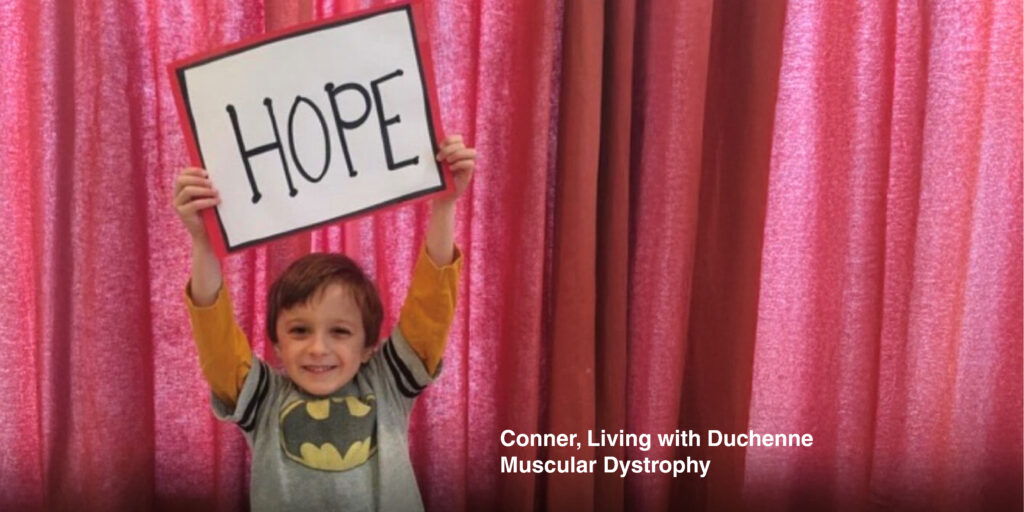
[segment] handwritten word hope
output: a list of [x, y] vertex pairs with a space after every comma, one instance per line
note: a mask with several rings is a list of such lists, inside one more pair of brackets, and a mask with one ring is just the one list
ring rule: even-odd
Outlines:
[[[370, 90], [356, 82], [349, 82], [336, 85], [329, 81], [324, 87], [327, 102], [330, 106], [334, 127], [340, 142], [349, 176], [354, 178], [358, 173], [353, 164], [345, 134], [347, 130], [354, 130], [366, 122], [372, 108], [376, 113], [388, 170], [393, 171], [409, 165], [415, 165], [420, 161], [418, 156], [395, 162], [388, 126], [401, 123], [400, 115], [387, 117], [381, 95], [381, 87], [386, 81], [403, 76], [402, 68], [369, 81]], [[310, 98], [297, 95], [291, 105], [286, 124], [290, 157], [299, 175], [310, 183], [316, 183], [322, 180], [330, 168], [331, 152], [330, 130], [322, 109]], [[251, 161], [255, 157], [265, 153], [277, 151], [291, 198], [298, 194], [292, 178], [272, 100], [266, 97], [263, 101], [275, 139], [271, 142], [256, 145], [244, 139], [235, 106], [229, 103], [226, 108], [252, 192], [252, 203], [258, 203], [262, 196], [254, 176]], [[318, 171], [311, 173], [297, 152], [294, 138], [296, 115], [300, 108], [307, 109], [313, 113], [323, 134], [323, 164]], [[349, 119], [342, 118], [337, 99], [343, 95], [361, 98], [363, 107], [359, 115]]]

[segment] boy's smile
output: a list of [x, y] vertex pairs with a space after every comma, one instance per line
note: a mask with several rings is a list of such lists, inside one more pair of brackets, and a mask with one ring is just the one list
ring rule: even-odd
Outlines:
[[287, 374], [296, 385], [309, 394], [317, 396], [328, 396], [349, 382], [359, 370], [361, 364], [369, 360], [373, 353], [373, 348], [366, 346], [361, 312], [349, 289], [341, 284], [330, 284], [312, 295], [308, 302], [282, 311], [277, 320], [277, 336], [279, 341], [273, 348], [284, 366]]

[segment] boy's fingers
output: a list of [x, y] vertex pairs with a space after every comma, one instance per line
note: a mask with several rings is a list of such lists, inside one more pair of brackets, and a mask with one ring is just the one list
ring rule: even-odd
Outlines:
[[462, 148], [446, 156], [446, 158], [449, 163], [453, 163], [464, 160], [469, 159], [475, 158], [476, 154], [475, 149], [471, 148]]
[[450, 165], [450, 168], [453, 173], [458, 172], [469, 170], [472, 170], [475, 166], [473, 160], [462, 160]]
[[212, 187], [197, 185], [188, 185], [181, 188], [178, 194], [179, 197], [193, 197], [191, 196], [199, 197], [214, 196], [220, 193]]
[[215, 189], [211, 188], [195, 186], [184, 186], [176, 196], [175, 204], [180, 206], [185, 204], [194, 199], [210, 197], [219, 197], [219, 193]]
[[449, 136], [442, 142], [446, 145], [463, 142], [463, 139], [461, 135], [457, 134]]
[[200, 168], [196, 167], [187, 167], [183, 169], [181, 174], [185, 175], [200, 176], [206, 177], [208, 174], [205, 169]]
[[209, 182], [210, 181], [207, 175], [203, 174], [191, 173], [181, 173], [176, 179], [176, 181], [187, 180], [201, 180]]
[[451, 169], [464, 168], [472, 168], [475, 164], [475, 160], [470, 158], [465, 159], [461, 159], [450, 163], [449, 165]]
[[465, 147], [461, 140], [455, 142], [449, 143], [446, 141], [441, 150], [438, 154], [437, 157], [438, 160], [442, 160], [452, 153], [461, 149]]
[[186, 168], [175, 178], [173, 186], [173, 197], [177, 197], [182, 188], [189, 185], [201, 185], [210, 187], [212, 184], [208, 178], [207, 174], [202, 169], [196, 168]]
[[181, 208], [182, 214], [191, 214], [210, 207], [215, 206], [220, 203], [220, 198], [210, 198], [208, 199], [204, 199], [193, 201]]
[[175, 181], [175, 186], [176, 190], [190, 185], [210, 187], [213, 186], [209, 179], [203, 177], [191, 175], [182, 175]]
[[441, 152], [438, 153], [437, 158], [438, 161], [447, 160], [450, 155], [464, 148], [464, 146], [458, 145], [453, 145], [442, 148]]
[[220, 198], [205, 198], [192, 201], [181, 207], [181, 211], [187, 213], [191, 213], [220, 204]]
[[440, 161], [445, 160], [448, 156], [454, 152], [459, 150], [461, 147], [456, 145], [454, 146], [446, 146], [442, 148], [440, 152], [435, 156], [436, 160]]

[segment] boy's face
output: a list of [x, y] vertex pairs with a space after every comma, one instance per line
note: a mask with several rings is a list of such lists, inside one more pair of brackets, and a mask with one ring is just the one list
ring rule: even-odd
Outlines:
[[276, 353], [292, 381], [307, 393], [318, 396], [326, 396], [341, 388], [353, 378], [362, 364], [369, 360], [373, 353], [372, 348], [366, 346], [361, 311], [348, 288], [339, 284], [330, 284], [326, 288], [315, 293], [306, 304], [299, 304], [280, 313], [276, 322], [278, 342], [275, 346]]

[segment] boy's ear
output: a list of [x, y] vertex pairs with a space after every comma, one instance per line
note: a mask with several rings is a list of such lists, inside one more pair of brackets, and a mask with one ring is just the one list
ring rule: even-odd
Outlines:
[[373, 355], [376, 350], [376, 348], [372, 346], [364, 346], [361, 357], [361, 363], [365, 364], [371, 359]]
[[280, 362], [281, 359], [280, 346], [280, 342], [271, 342], [275, 355]]

